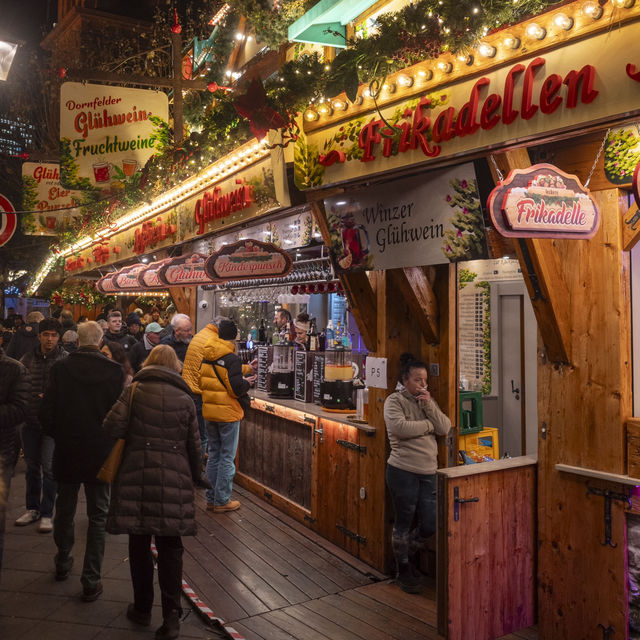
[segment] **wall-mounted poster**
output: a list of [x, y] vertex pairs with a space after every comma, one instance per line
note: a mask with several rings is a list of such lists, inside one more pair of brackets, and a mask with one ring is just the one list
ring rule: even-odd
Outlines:
[[48, 163], [26, 162], [22, 166], [23, 195], [22, 204], [23, 211], [31, 212], [21, 214], [21, 224], [23, 233], [27, 235], [55, 235], [61, 231], [75, 213], [74, 208], [82, 201], [82, 192], [63, 188], [60, 182], [60, 163]]
[[166, 94], [156, 91], [71, 82], [65, 82], [61, 88], [60, 150], [61, 156], [61, 182], [65, 188], [95, 190], [105, 194], [113, 193], [123, 188], [125, 184], [139, 179], [140, 171], [148, 159], [156, 153], [155, 127], [152, 116], [168, 121], [168, 100]]
[[471, 163], [452, 168], [396, 181], [326, 199], [325, 204], [331, 236], [331, 252], [337, 271], [384, 269], [445, 263], [465, 259], [477, 259], [486, 256], [483, 218], [474, 169]]

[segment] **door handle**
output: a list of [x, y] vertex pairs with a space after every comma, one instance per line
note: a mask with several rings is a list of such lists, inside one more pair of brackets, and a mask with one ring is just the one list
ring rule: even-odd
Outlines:
[[454, 497], [454, 521], [458, 522], [460, 518], [459, 509], [459, 504], [479, 502], [479, 497], [467, 498], [459, 498], [459, 486], [455, 486], [453, 491]]
[[520, 394], [520, 390], [519, 388], [515, 388], [514, 384], [514, 380], [511, 380], [511, 390], [514, 395], [515, 395], [515, 399], [518, 400], [520, 399], [519, 394]]

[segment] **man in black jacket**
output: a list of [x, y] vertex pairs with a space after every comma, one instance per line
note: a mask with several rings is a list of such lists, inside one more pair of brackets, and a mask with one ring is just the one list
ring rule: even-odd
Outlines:
[[54, 441], [43, 433], [37, 416], [52, 365], [59, 359], [66, 358], [68, 354], [59, 343], [62, 326], [57, 319], [47, 318], [39, 322], [37, 338], [38, 345], [22, 357], [20, 361], [28, 369], [31, 393], [26, 419], [21, 434], [26, 466], [26, 512], [15, 521], [16, 526], [23, 526], [39, 520], [38, 531], [42, 533], [50, 533], [52, 529], [52, 518], [56, 494], [56, 485], [52, 470]]
[[130, 335], [127, 328], [122, 326], [122, 315], [120, 311], [115, 310], [110, 312], [107, 318], [107, 330], [104, 334], [104, 340], [112, 342], [116, 342], [122, 345], [125, 351], [129, 352], [130, 348], [138, 342], [132, 335]]
[[121, 365], [109, 359], [100, 352], [98, 347], [102, 339], [102, 330], [96, 322], [86, 322], [78, 327], [78, 350], [53, 367], [40, 412], [40, 418], [45, 432], [55, 440], [53, 471], [58, 484], [56, 511], [54, 522], [54, 539], [59, 552], [55, 555], [56, 580], [68, 579], [73, 561], [71, 554], [74, 541], [74, 520], [80, 484], [84, 484], [89, 522], [81, 580], [83, 587], [83, 600], [89, 602], [96, 600], [102, 592], [101, 573], [105, 542], [105, 526], [109, 506], [110, 486], [97, 480], [96, 476], [114, 443], [101, 429], [102, 421], [122, 391], [124, 375]]
[[19, 362], [6, 356], [0, 348], [0, 574], [2, 566], [3, 543], [6, 517], [6, 502], [13, 473], [18, 443], [17, 427], [25, 419], [30, 396], [30, 389], [27, 369]]

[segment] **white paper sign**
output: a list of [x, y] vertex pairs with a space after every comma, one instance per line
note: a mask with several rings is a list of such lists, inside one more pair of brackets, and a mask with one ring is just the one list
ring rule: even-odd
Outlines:
[[383, 389], [387, 389], [387, 358], [381, 357], [383, 358], [367, 356], [365, 364], [366, 375], [366, 382], [368, 387], [378, 388]]

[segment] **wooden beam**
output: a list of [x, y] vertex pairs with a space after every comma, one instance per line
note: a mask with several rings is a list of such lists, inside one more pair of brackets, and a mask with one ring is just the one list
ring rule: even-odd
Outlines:
[[190, 317], [193, 323], [195, 322], [196, 316], [196, 295], [197, 287], [193, 286], [183, 287], [180, 286], [176, 287], [171, 287], [168, 289], [174, 304], [178, 313], [182, 313]]
[[[65, 78], [67, 81], [109, 83], [123, 85], [132, 85], [147, 86], [153, 88], [173, 89], [175, 84], [173, 78], [166, 78], [136, 75], [125, 75], [109, 72], [104, 72], [91, 69], [75, 69], [70, 71]], [[182, 78], [182, 88], [185, 90], [204, 90], [208, 88], [209, 82], [201, 79], [187, 80]]]
[[440, 339], [439, 335], [438, 304], [435, 294], [424, 270], [420, 267], [409, 267], [401, 269], [393, 269], [391, 273], [395, 285], [400, 291], [409, 305], [427, 343], [432, 344], [438, 343]]
[[[366, 273], [364, 271], [338, 275], [348, 300], [350, 310], [356, 321], [365, 345], [369, 351], [377, 351], [377, 298]], [[316, 201], [311, 204], [311, 208], [326, 247], [331, 247], [331, 237], [323, 202]]]
[[[571, 362], [570, 340], [571, 328], [569, 318], [570, 297], [556, 249], [553, 240], [542, 240], [533, 238], [519, 239], [516, 245], [516, 251], [546, 351], [547, 359], [555, 363], [567, 363]], [[505, 176], [510, 170], [526, 168], [531, 165], [527, 149], [516, 149], [497, 156], [496, 161]], [[491, 169], [497, 182], [497, 173], [493, 167]]]

